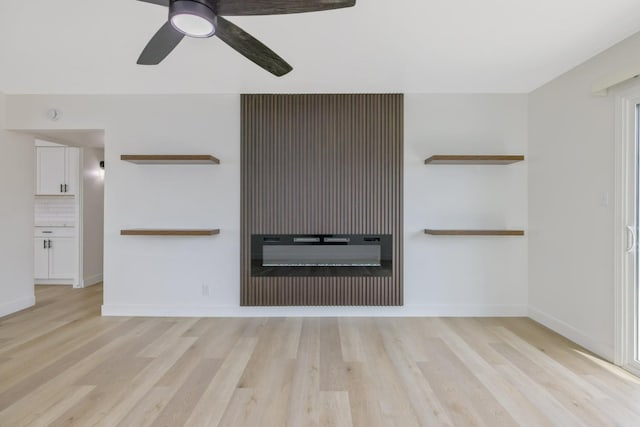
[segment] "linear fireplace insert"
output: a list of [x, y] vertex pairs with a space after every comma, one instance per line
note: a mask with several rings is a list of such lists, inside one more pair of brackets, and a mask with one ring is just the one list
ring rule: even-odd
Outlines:
[[325, 235], [308, 234], [301, 235], [270, 235], [258, 234], [251, 237], [251, 276], [281, 276], [392, 276], [392, 235], [380, 234], [354, 235], [337, 234]]

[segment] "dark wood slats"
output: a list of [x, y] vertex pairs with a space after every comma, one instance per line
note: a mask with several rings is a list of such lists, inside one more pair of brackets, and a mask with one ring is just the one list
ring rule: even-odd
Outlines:
[[[403, 98], [400, 94], [358, 95], [242, 95], [242, 219], [241, 304], [246, 306], [341, 305], [403, 305], [402, 284]], [[375, 234], [393, 234], [393, 277], [250, 277], [250, 234]]]

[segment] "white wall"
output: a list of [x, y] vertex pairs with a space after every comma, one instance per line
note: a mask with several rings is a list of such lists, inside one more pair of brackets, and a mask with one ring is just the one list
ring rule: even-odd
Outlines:
[[[240, 210], [239, 137], [239, 96], [191, 96], [161, 97], [134, 97], [123, 99], [111, 116], [106, 131], [105, 232], [105, 313], [142, 313], [146, 311], [173, 314], [202, 312], [215, 315], [216, 307], [238, 306], [239, 296]], [[212, 154], [220, 159], [220, 165], [139, 165], [118, 160], [121, 154]], [[221, 228], [221, 234], [213, 237], [151, 237], [119, 236], [120, 228]], [[203, 285], [208, 287], [208, 295], [203, 295]]]
[[[238, 307], [239, 298], [240, 184], [239, 161], [240, 120], [239, 115], [240, 103], [239, 96], [9, 96], [8, 124], [13, 129], [105, 129], [104, 292], [104, 313], [213, 314], [227, 307]], [[138, 165], [120, 160], [120, 154], [212, 154], [221, 159], [221, 165], [206, 165]], [[220, 236], [191, 238], [119, 236], [122, 228], [221, 228]], [[64, 113], [58, 122], [50, 122], [46, 116], [46, 111], [54, 106]], [[208, 295], [203, 296], [203, 285], [208, 287]]]
[[[526, 228], [527, 224], [526, 189], [526, 162], [508, 166], [425, 166], [422, 160], [434, 153], [505, 153], [526, 154], [526, 97], [521, 95], [410, 95], [406, 97], [405, 201], [405, 306], [381, 308], [239, 308], [240, 200], [240, 104], [238, 95], [177, 96], [9, 96], [9, 125], [17, 129], [106, 129], [104, 314], [171, 315], [489, 315], [526, 314], [527, 297], [526, 238], [442, 238], [425, 236], [421, 231], [428, 226]], [[218, 156], [222, 164], [214, 166], [166, 166], [138, 165], [118, 160], [121, 154], [203, 153]], [[220, 236], [197, 238], [119, 236], [120, 229], [152, 227], [221, 228]], [[53, 106], [64, 112], [59, 122], [49, 122], [44, 113]], [[208, 287], [208, 295], [203, 295], [203, 286]]]
[[33, 201], [34, 181], [33, 166], [34, 158], [33, 139], [26, 136], [4, 131], [5, 96], [0, 93], [0, 182], [6, 183], [0, 203], [0, 317], [31, 306], [35, 303], [33, 273]]
[[405, 126], [405, 300], [408, 305], [421, 305], [420, 313], [432, 315], [525, 315], [527, 311], [527, 237], [463, 237], [429, 236], [422, 233], [425, 228], [527, 229], [527, 162], [499, 166], [477, 165], [425, 165], [424, 160], [434, 154], [527, 154], [526, 95], [406, 95]]
[[637, 63], [637, 53], [640, 49], [640, 35], [635, 35], [531, 93], [529, 99], [529, 199], [530, 246], [529, 251], [530, 289], [530, 316], [610, 360], [613, 353], [614, 325], [613, 217], [615, 126], [615, 90], [604, 98], [591, 95], [591, 86], [604, 76]]
[[82, 236], [83, 242], [82, 265], [82, 286], [89, 286], [101, 282], [103, 278], [104, 214], [104, 174], [99, 167], [100, 161], [104, 160], [104, 148], [82, 148], [82, 153], [80, 170], [82, 174], [82, 222]]

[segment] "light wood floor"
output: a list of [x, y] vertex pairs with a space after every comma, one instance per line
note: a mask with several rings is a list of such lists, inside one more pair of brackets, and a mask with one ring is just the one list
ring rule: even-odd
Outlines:
[[99, 313], [102, 291], [100, 286], [78, 291], [67, 287], [38, 286], [36, 307], [0, 320], [0, 426], [46, 425], [109, 426], [318, 426], [508, 426], [573, 426], [640, 425], [640, 381], [527, 319], [347, 318], [300, 319], [100, 318]]

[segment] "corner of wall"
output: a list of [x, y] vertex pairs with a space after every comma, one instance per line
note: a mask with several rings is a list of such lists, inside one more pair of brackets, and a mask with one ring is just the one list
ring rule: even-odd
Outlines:
[[0, 92], [0, 182], [12, 183], [11, 191], [5, 192], [0, 202], [0, 233], [3, 237], [0, 242], [0, 316], [4, 316], [26, 308], [35, 305], [33, 273], [33, 147], [28, 137], [5, 131], [6, 97]]
[[80, 279], [82, 287], [90, 286], [102, 281], [103, 273], [104, 218], [104, 176], [100, 172], [99, 162], [104, 160], [104, 149], [84, 147], [82, 152], [80, 168], [82, 195], [82, 208], [80, 214], [82, 225], [82, 238], [83, 264], [82, 269], [83, 275]]
[[6, 96], [1, 90], [0, 93], [0, 132], [3, 132], [5, 128], [6, 118]]

